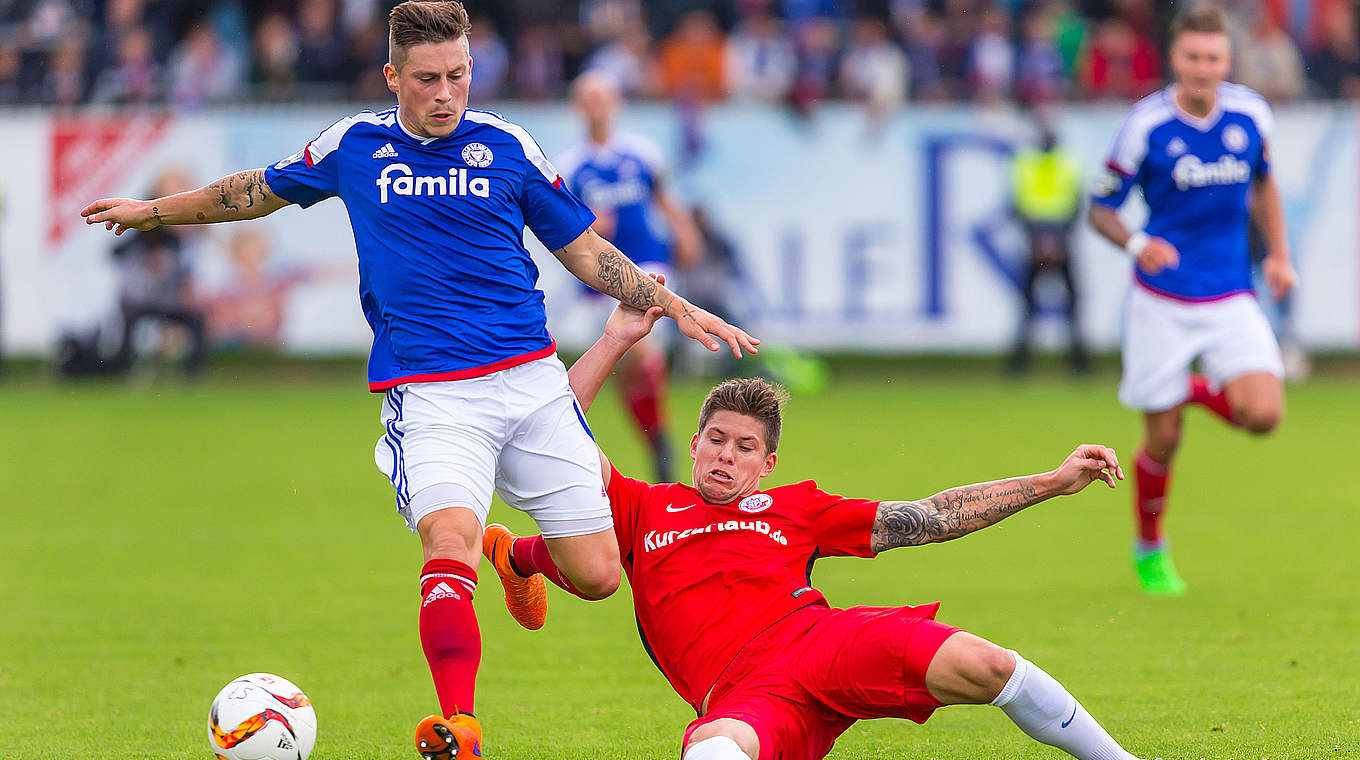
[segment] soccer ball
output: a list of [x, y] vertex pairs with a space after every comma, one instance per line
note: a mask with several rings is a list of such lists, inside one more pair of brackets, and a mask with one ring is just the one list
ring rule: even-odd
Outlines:
[[309, 698], [297, 687], [286, 679], [266, 673], [255, 673], [236, 678], [224, 687], [213, 701], [209, 718], [209, 745], [219, 760], [306, 760], [313, 748], [316, 737], [316, 717]]

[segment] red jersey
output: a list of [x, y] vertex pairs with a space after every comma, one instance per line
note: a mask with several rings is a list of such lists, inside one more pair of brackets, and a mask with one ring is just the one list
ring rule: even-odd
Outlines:
[[654, 485], [625, 477], [613, 468], [608, 489], [623, 566], [632, 587], [635, 610], [644, 645], [675, 690], [697, 710], [713, 684], [738, 651], [764, 629], [797, 609], [811, 605], [828, 606], [824, 596], [809, 585], [813, 562], [820, 556], [872, 556], [871, 533], [879, 502], [826, 494], [812, 480], [773, 488], [726, 505], [708, 504], [693, 487], [676, 484]]

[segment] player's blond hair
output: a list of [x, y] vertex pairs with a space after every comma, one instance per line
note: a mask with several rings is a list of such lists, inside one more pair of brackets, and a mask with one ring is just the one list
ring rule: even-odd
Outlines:
[[701, 433], [714, 413], [718, 411], [729, 411], [754, 418], [762, 422], [765, 428], [765, 442], [767, 454], [776, 451], [782, 431], [782, 409], [789, 397], [786, 390], [761, 378], [729, 379], [714, 387], [708, 394], [701, 408], [698, 428]]
[[417, 44], [445, 42], [465, 37], [471, 32], [471, 25], [467, 11], [458, 0], [408, 0], [393, 8], [389, 15], [389, 63], [399, 70], [404, 65], [408, 48]]
[[1176, 14], [1169, 27], [1169, 39], [1173, 44], [1183, 32], [1194, 32], [1216, 34], [1228, 34], [1228, 28], [1226, 16], [1220, 8], [1209, 5]]

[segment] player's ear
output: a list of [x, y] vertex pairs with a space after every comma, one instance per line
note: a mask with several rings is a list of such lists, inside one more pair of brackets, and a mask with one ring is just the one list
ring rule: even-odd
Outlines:
[[760, 476], [762, 478], [770, 475], [774, 469], [777, 462], [777, 452], [770, 452], [766, 457]]
[[383, 72], [386, 79], [387, 88], [394, 93], [398, 93], [399, 71], [390, 63], [386, 63], [383, 68]]
[[697, 448], [699, 440], [699, 432], [696, 432], [692, 437], [690, 444], [690, 455], [692, 460], [697, 459]]

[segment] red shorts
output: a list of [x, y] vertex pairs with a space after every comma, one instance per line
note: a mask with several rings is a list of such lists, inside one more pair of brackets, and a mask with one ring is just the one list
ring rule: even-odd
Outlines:
[[935, 603], [916, 607], [832, 609], [818, 605], [806, 607], [787, 616], [744, 647], [718, 678], [708, 698], [707, 712], [686, 728], [685, 743], [698, 727], [721, 718], [734, 718], [753, 726], [760, 740], [760, 760], [821, 760], [831, 749], [836, 739], [858, 719], [897, 717], [923, 723], [940, 704], [925, 688], [927, 667], [944, 641], [960, 629], [933, 620], [939, 605]]

